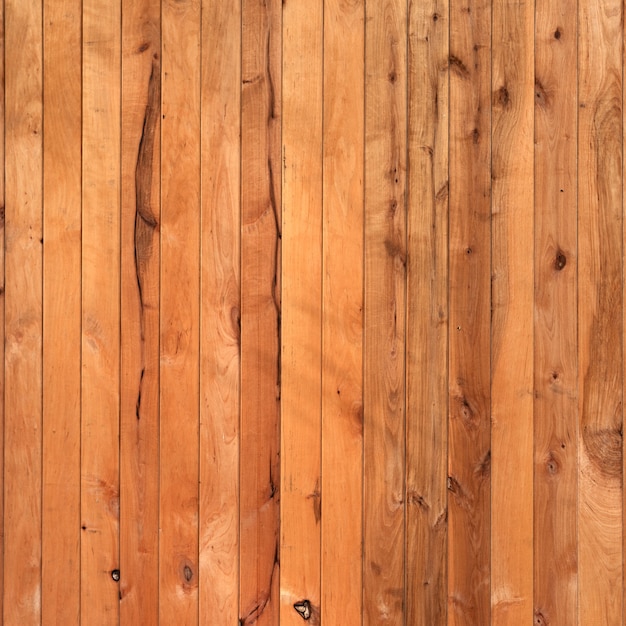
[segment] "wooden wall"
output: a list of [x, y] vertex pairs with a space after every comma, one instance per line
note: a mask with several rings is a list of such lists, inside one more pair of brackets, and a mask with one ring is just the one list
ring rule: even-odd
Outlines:
[[0, 8], [1, 161], [0, 309], [2, 520], [0, 599], [4, 625], [299, 626], [419, 626], [615, 626], [624, 624], [623, 398], [624, 394], [624, 9], [621, 0], [4, 0]]

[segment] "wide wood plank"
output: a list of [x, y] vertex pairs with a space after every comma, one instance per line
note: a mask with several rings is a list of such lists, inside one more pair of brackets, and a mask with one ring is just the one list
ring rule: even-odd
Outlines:
[[448, 72], [449, 24], [448, 2], [434, 1], [410, 4], [408, 39], [409, 94], [408, 123], [408, 252], [409, 266], [407, 290], [407, 376], [406, 538], [407, 624], [445, 624], [447, 619], [447, 388], [448, 346], [448, 134], [449, 76]]
[[324, 6], [323, 217], [322, 454], [321, 489], [323, 504], [321, 511], [321, 624], [360, 624], [363, 603], [362, 582], [363, 396], [363, 262], [364, 136], [364, 64], [365, 6], [364, 0], [325, 0]]
[[277, 626], [279, 618], [280, 424], [281, 362], [280, 348], [281, 202], [281, 50], [282, 0], [244, 0], [242, 5], [241, 180], [241, 436], [240, 493], [240, 621], [242, 625]]
[[122, 624], [158, 623], [159, 395], [159, 308], [160, 286], [159, 271], [160, 249], [160, 157], [161, 81], [160, 2], [156, 0], [122, 0], [121, 185], [121, 326], [120, 369], [120, 620]]
[[321, 320], [322, 298], [322, 70], [323, 0], [305, 3], [286, 3], [283, 10], [282, 123], [283, 182], [282, 199], [282, 255], [290, 262], [282, 264], [281, 425], [281, 453], [280, 626], [299, 626], [304, 618], [312, 624], [320, 624], [321, 439]]
[[578, 451], [579, 474], [578, 513], [578, 624], [599, 623], [609, 625], [623, 624], [622, 596], [608, 590], [621, 588], [623, 576], [622, 538], [623, 414], [623, 307], [622, 284], [623, 261], [622, 230], [622, 2], [588, 0], [579, 4], [578, 25], [578, 169], [578, 330], [579, 428]]
[[42, 372], [42, 16], [42, 0], [8, 0], [4, 3], [5, 63], [5, 162], [6, 206], [4, 210], [6, 225], [4, 256], [5, 284], [4, 420], [4, 571], [11, 573], [4, 578], [3, 623], [9, 626], [39, 625], [41, 621], [41, 538]]
[[160, 468], [159, 619], [162, 624], [192, 625], [198, 623], [199, 409], [200, 242], [200, 195], [201, 183], [200, 160], [200, 53], [201, 7], [197, 0], [165, 0], [162, 4], [162, 52], [161, 199], [160, 409]]
[[82, 214], [82, 330], [81, 513], [81, 623], [108, 624], [119, 619], [119, 590], [115, 572], [119, 571], [119, 441], [120, 207], [120, 2], [115, 1], [104, 4], [95, 0], [83, 0], [83, 35]]
[[407, 81], [406, 48], [406, 3], [398, 0], [386, 0], [378, 3], [366, 3], [365, 114], [365, 264], [364, 429], [364, 545], [363, 570], [364, 626], [381, 623], [404, 625], [405, 613], [404, 503], [405, 445], [405, 340], [407, 248], [406, 241], [406, 85]]
[[533, 602], [533, 300], [534, 292], [533, 261], [528, 252], [533, 249], [534, 53], [534, 4], [517, 1], [493, 4], [492, 66], [492, 306], [491, 409], [492, 413], [491, 458], [492, 483], [491, 542], [491, 584], [492, 626], [532, 624]]
[[576, 169], [576, 16], [569, 2], [538, 0], [536, 4], [535, 29], [535, 284], [534, 378], [535, 382], [534, 463], [534, 586], [535, 624], [575, 624], [577, 620], [577, 532], [576, 513], [577, 491], [577, 323], [575, 314], [577, 293]]
[[61, 4], [47, 0], [44, 4], [44, 111], [55, 111], [50, 115], [44, 115], [43, 190], [44, 215], [43, 316], [43, 448], [42, 537], [42, 624], [78, 624], [80, 616], [80, 542], [81, 340], [81, 37], [82, 16], [80, 0]]
[[202, 223], [200, 386], [200, 537], [199, 624], [235, 625], [238, 621], [239, 555], [239, 397], [240, 353], [240, 118], [241, 18], [239, 2], [236, 7], [217, 0], [204, 0], [202, 7]]
[[491, 208], [491, 143], [490, 139], [491, 71], [491, 2], [487, 0], [452, 0], [450, 7], [450, 118], [450, 179], [449, 304], [450, 308], [449, 359], [449, 457], [448, 461], [449, 521], [448, 535], [449, 565], [448, 597], [449, 601], [448, 624], [490, 624], [490, 484], [491, 464], [490, 431], [490, 332], [491, 264], [490, 228]]

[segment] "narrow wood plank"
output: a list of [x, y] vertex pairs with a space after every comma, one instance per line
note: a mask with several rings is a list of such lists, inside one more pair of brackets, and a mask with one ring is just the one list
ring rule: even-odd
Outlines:
[[449, 550], [448, 623], [453, 625], [490, 623], [490, 370], [490, 342], [491, 258], [490, 241], [491, 195], [490, 146], [491, 74], [491, 2], [487, 0], [452, 0], [450, 6], [450, 226], [449, 260], [450, 264], [449, 296], [450, 316], [449, 365], [449, 453], [448, 466], [449, 514], [448, 543]]
[[363, 582], [364, 626], [381, 623], [402, 625], [405, 619], [404, 503], [405, 445], [405, 338], [407, 249], [406, 240], [406, 90], [407, 76], [406, 39], [407, 5], [399, 0], [385, 0], [377, 3], [366, 3], [365, 114], [365, 288], [364, 401], [364, 557]]
[[321, 490], [324, 499], [321, 515], [321, 624], [360, 624], [363, 604], [362, 592], [363, 496], [363, 271], [364, 127], [364, 66], [365, 0], [325, 0], [324, 6], [323, 237], [322, 450]]
[[533, 189], [534, 118], [534, 4], [516, 0], [511, 2], [493, 4], [492, 65], [492, 313], [491, 403], [492, 438], [491, 583], [492, 626], [501, 626], [533, 623], [533, 342], [534, 288], [532, 251], [534, 230]]
[[238, 624], [239, 558], [239, 398], [240, 354], [240, 134], [241, 8], [218, 0], [204, 0], [202, 7], [202, 228], [200, 384], [200, 537], [199, 624]]
[[535, 340], [534, 377], [535, 381], [534, 460], [534, 596], [536, 624], [575, 624], [577, 597], [577, 533], [576, 512], [577, 490], [577, 323], [575, 314], [577, 282], [576, 203], [576, 15], [568, 1], [537, 0], [535, 20]]
[[242, 11], [241, 184], [241, 381], [240, 454], [243, 461], [240, 465], [240, 621], [242, 625], [277, 626], [279, 618], [279, 588], [280, 416], [280, 369], [281, 181], [281, 50], [282, 0], [243, 0]]
[[44, 216], [43, 313], [43, 460], [42, 524], [42, 624], [78, 624], [80, 617], [80, 537], [81, 345], [81, 45], [82, 12], [80, 0], [60, 4], [47, 0], [44, 4], [44, 112], [52, 112], [44, 116], [43, 189]]
[[122, 624], [158, 623], [159, 437], [159, 305], [160, 285], [159, 272], [160, 250], [160, 157], [161, 81], [160, 2], [156, 0], [122, 0], [121, 183], [121, 274], [120, 421], [120, 620]]
[[623, 264], [622, 228], [622, 2], [590, 0], [578, 4], [578, 169], [578, 253], [579, 257], [578, 302], [578, 331], [579, 427], [578, 450], [579, 473], [578, 512], [578, 624], [600, 623], [620, 626], [623, 622], [622, 596], [612, 591], [620, 588], [623, 578], [622, 540], [623, 414], [623, 309], [622, 286]]
[[119, 619], [119, 589], [112, 572], [119, 569], [119, 437], [120, 211], [120, 0], [104, 3], [94, 0], [83, 0], [83, 35], [82, 214], [82, 341], [81, 478], [81, 624], [109, 624]]
[[281, 455], [280, 626], [299, 626], [304, 618], [316, 625], [320, 624], [321, 436], [321, 331], [322, 287], [322, 119], [323, 97], [323, 0], [305, 3], [286, 3], [283, 9], [282, 125], [283, 177], [282, 204], [282, 251], [285, 261], [282, 265], [281, 426]]
[[162, 4], [162, 70], [161, 243], [160, 442], [160, 468], [159, 619], [162, 624], [192, 625], [198, 623], [198, 519], [199, 443], [199, 388], [200, 186], [200, 62], [201, 5], [197, 0], [165, 0]]
[[4, 578], [4, 624], [24, 626], [41, 623], [41, 490], [42, 420], [42, 74], [42, 0], [7, 0], [4, 4], [5, 52], [5, 147], [6, 221], [5, 260], [4, 451], [4, 571], [11, 573]]
[[424, 3], [410, 3], [408, 42], [409, 117], [408, 223], [408, 250], [409, 266], [407, 292], [408, 309], [407, 326], [407, 381], [406, 536], [407, 624], [445, 624], [447, 620], [447, 505], [448, 317], [448, 126], [449, 86], [448, 64], [449, 48], [449, 21], [448, 2], [432, 0]]

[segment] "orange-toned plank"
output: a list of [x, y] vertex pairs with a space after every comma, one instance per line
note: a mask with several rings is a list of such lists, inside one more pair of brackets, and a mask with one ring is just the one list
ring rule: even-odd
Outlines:
[[159, 385], [159, 374], [160, 144], [161, 95], [160, 90], [160, 2], [156, 0], [122, 0], [121, 183], [121, 270], [120, 425], [120, 620], [122, 624], [158, 623]]
[[363, 232], [364, 116], [364, 1], [324, 0], [324, 61], [323, 242], [322, 453], [321, 489], [324, 498], [321, 513], [321, 624], [360, 624], [362, 609], [362, 525], [363, 385], [362, 372], [363, 346]]
[[533, 247], [534, 55], [534, 4], [517, 1], [493, 4], [492, 69], [492, 350], [491, 382], [492, 438], [491, 588], [492, 626], [532, 624], [533, 608], [533, 341], [534, 290], [532, 252]]
[[80, 503], [81, 267], [81, 32], [82, 16], [80, 0], [61, 4], [47, 0], [44, 4], [44, 112], [54, 112], [44, 116], [43, 191], [44, 214], [43, 319], [43, 445], [42, 542], [42, 624], [79, 624], [80, 613]]
[[240, 557], [240, 621], [241, 625], [277, 626], [279, 618], [279, 535], [280, 465], [279, 440], [280, 382], [280, 312], [281, 142], [280, 135], [281, 113], [281, 36], [282, 0], [244, 0], [242, 5], [241, 182], [241, 371]]
[[162, 4], [162, 47], [161, 224], [160, 463], [159, 619], [162, 624], [196, 625], [198, 619], [198, 499], [199, 463], [199, 386], [200, 190], [200, 51], [201, 7], [196, 0], [165, 0]]
[[448, 3], [440, 0], [410, 4], [409, 25], [409, 95], [408, 246], [407, 387], [406, 530], [407, 624], [445, 624], [447, 619], [447, 417], [448, 389], [447, 375], [448, 297], [448, 122]]
[[450, 321], [449, 346], [449, 451], [448, 466], [449, 514], [448, 545], [449, 551], [448, 622], [455, 626], [490, 623], [490, 333], [491, 247], [490, 243], [491, 145], [491, 86], [490, 82], [491, 4], [489, 0], [452, 0], [450, 6], [450, 115], [450, 231], [449, 254], [450, 271], [449, 290]]
[[407, 248], [406, 243], [406, 98], [407, 70], [406, 47], [407, 3], [399, 0], [384, 0], [366, 4], [365, 99], [365, 270], [364, 305], [365, 309], [364, 364], [364, 536], [363, 576], [364, 626], [385, 623], [396, 625], [404, 624], [405, 616], [405, 514], [405, 336]]
[[576, 511], [577, 487], [577, 379], [576, 295], [577, 253], [576, 230], [576, 14], [567, 0], [555, 1], [537, 0], [535, 20], [535, 287], [534, 378], [535, 382], [534, 457], [534, 599], [536, 624], [575, 624], [577, 596], [577, 534]]
[[102, 3], [97, 0], [83, 0], [83, 45], [82, 204], [82, 313], [81, 510], [82, 539], [81, 546], [81, 623], [98, 625], [117, 621], [119, 615], [118, 584], [111, 572], [119, 569], [119, 428], [120, 220], [120, 1]]
[[578, 21], [578, 173], [578, 332], [579, 428], [578, 451], [579, 469], [578, 518], [578, 624], [622, 625], [623, 621], [622, 595], [613, 591], [620, 588], [623, 578], [622, 538], [623, 416], [623, 307], [622, 286], [623, 264], [622, 227], [622, 1], [587, 0], [579, 4]]
[[283, 9], [282, 123], [283, 175], [282, 204], [282, 263], [281, 428], [281, 455], [280, 626], [299, 626], [304, 618], [314, 624], [320, 624], [321, 414], [321, 319], [322, 295], [322, 74], [323, 0], [305, 3], [286, 3]]
[[241, 18], [239, 2], [236, 7], [218, 0], [204, 0], [202, 7], [202, 213], [201, 237], [202, 263], [201, 269], [200, 422], [200, 501], [199, 624], [236, 625], [238, 620], [239, 553], [238, 541], [239, 463], [240, 268], [240, 114]]
[[5, 147], [6, 221], [5, 260], [4, 447], [4, 571], [11, 573], [4, 578], [4, 623], [8, 626], [38, 625], [41, 621], [41, 493], [42, 415], [42, 78], [42, 0], [7, 0], [4, 5], [5, 49]]

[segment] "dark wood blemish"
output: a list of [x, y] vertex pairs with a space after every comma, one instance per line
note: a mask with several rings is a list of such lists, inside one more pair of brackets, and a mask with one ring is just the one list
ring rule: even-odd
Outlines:
[[306, 498], [312, 501], [314, 517], [317, 524], [319, 524], [321, 520], [321, 493], [320, 491], [319, 478], [316, 482], [314, 489]]
[[310, 601], [308, 599], [304, 599], [304, 600], [297, 602], [293, 605], [294, 609], [300, 616], [304, 620], [309, 620], [312, 614]]
[[136, 418], [138, 421], [141, 417], [141, 401], [143, 381], [145, 373], [145, 368], [142, 368], [140, 378], [139, 384], [138, 395], [136, 403]]
[[441, 187], [436, 193], [435, 198], [438, 202], [439, 201], [445, 200], [448, 196], [449, 190], [449, 186], [448, 181], [445, 181]]
[[555, 256], [554, 265], [554, 269], [558, 271], [562, 271], [565, 267], [567, 263], [567, 258], [563, 251], [559, 249]]
[[449, 55], [449, 66], [451, 71], [461, 78], [468, 79], [470, 75], [468, 70], [465, 64], [459, 58], [454, 55]]
[[432, 18], [433, 22], [437, 22], [439, 20], [440, 16], [436, 11], [434, 14], [433, 12]]
[[240, 626], [252, 626], [253, 624], [257, 624], [261, 616], [271, 601], [271, 593], [274, 583], [274, 579], [277, 574], [279, 569], [278, 548], [278, 543], [276, 543], [274, 558], [274, 561], [268, 585], [260, 594], [257, 599], [257, 604], [250, 609], [243, 617], [240, 617], [239, 622]]
[[185, 565], [183, 569], [183, 574], [184, 578], [187, 583], [190, 583], [193, 577], [193, 572], [190, 566], [189, 565]]
[[491, 454], [490, 450], [488, 450], [481, 461], [475, 469], [475, 473], [481, 478], [490, 478], [491, 462]]
[[430, 507], [422, 495], [418, 493], [414, 490], [407, 491], [407, 501], [409, 505], [416, 505], [422, 510], [426, 512], [430, 509]]
[[550, 622], [543, 612], [538, 609], [535, 609], [534, 614], [533, 622], [534, 626], [549, 626]]
[[557, 27], [554, 33], [554, 37], [556, 40], [560, 40], [562, 33], [561, 29], [558, 27]]
[[120, 570], [118, 569], [113, 569], [111, 572], [111, 577], [115, 582], [119, 582], [120, 578]]
[[4, 228], [5, 224], [5, 207], [4, 205], [0, 205], [0, 228]]
[[480, 142], [480, 132], [478, 128], [474, 128], [472, 132], [472, 140], [474, 145], [478, 145]]
[[536, 79], [535, 86], [535, 101], [537, 105], [542, 108], [548, 107], [550, 103], [549, 100], [548, 95], [546, 90], [540, 81]]
[[555, 476], [559, 473], [561, 465], [558, 459], [551, 450], [546, 457], [545, 466], [547, 473], [551, 476]]
[[510, 94], [506, 86], [502, 85], [495, 93], [495, 102], [503, 108], [509, 108], [511, 104]]
[[140, 54], [146, 51], [150, 47], [150, 43], [148, 42], [144, 42], [138, 47], [136, 53], [139, 54]]

